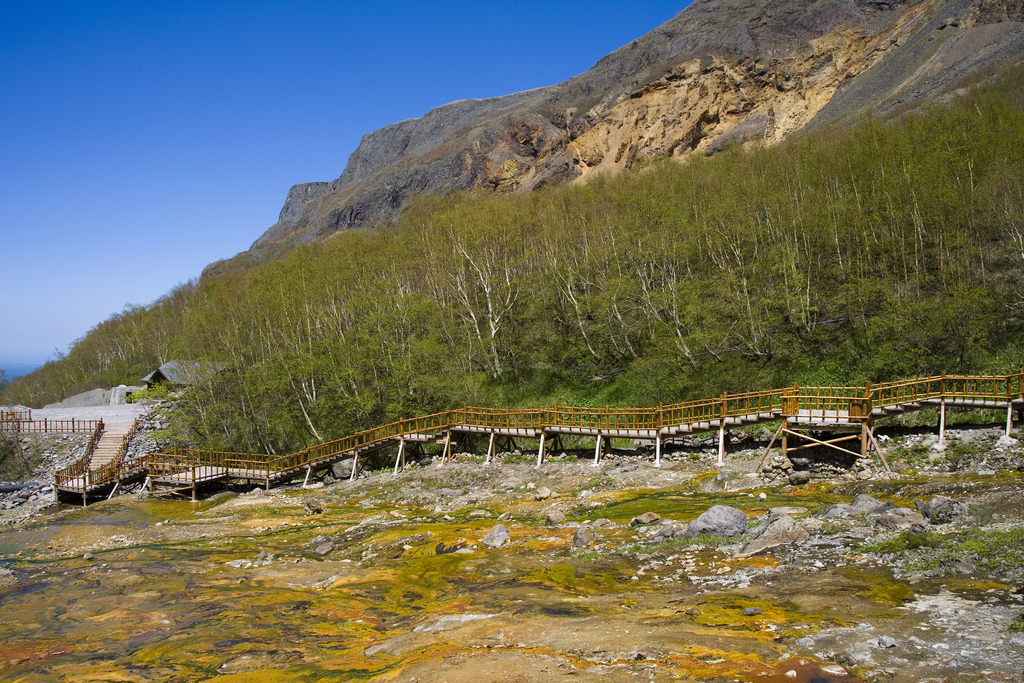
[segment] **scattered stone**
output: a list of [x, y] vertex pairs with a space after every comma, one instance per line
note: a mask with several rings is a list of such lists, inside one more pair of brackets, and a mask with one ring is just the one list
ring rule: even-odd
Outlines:
[[17, 577], [13, 571], [5, 568], [0, 568], [0, 588], [11, 588], [20, 585], [20, 583]]
[[767, 497], [766, 493], [762, 492], [758, 494], [758, 499], [762, 501], [766, 500], [768, 498]]
[[810, 479], [810, 472], [806, 471], [795, 471], [789, 475], [789, 481], [791, 485], [803, 485], [809, 483]]
[[743, 612], [745, 616], [755, 616], [763, 614], [761, 608], [757, 607], [748, 607], [744, 608]]
[[545, 523], [549, 526], [556, 526], [562, 524], [565, 519], [564, 513], [556, 509], [548, 512], [545, 517]]
[[838, 664], [831, 664], [820, 667], [824, 671], [838, 677], [845, 677], [849, 675], [846, 669], [842, 666]]
[[470, 513], [470, 517], [482, 517], [490, 515], [486, 510], [478, 509], [480, 510], [475, 510]]
[[487, 546], [493, 548], [498, 548], [510, 542], [510, 535], [507, 528], [502, 524], [497, 524], [487, 532], [482, 541]]
[[324, 511], [324, 506], [322, 502], [314, 498], [307, 498], [303, 503], [304, 509], [310, 514], [322, 514]]
[[598, 518], [592, 522], [591, 526], [594, 528], [613, 528], [616, 526], [614, 522], [606, 518]]
[[506, 521], [510, 521], [512, 518], [512, 516], [510, 512], [503, 512], [497, 519], [497, 521], [502, 522]]
[[89, 552], [86, 552], [83, 556], [83, 560], [89, 561], [93, 559], [94, 557], [93, 553]]
[[572, 541], [572, 546], [574, 549], [579, 548], [589, 548], [596, 540], [596, 536], [589, 528], [581, 526], [577, 529]]
[[941, 496], [935, 496], [926, 502], [918, 499], [913, 502], [920, 513], [926, 517], [932, 524], [942, 524], [949, 523], [960, 517], [967, 511], [966, 506], [955, 500]]
[[897, 641], [893, 638], [887, 635], [883, 635], [877, 639], [878, 646], [884, 648], [891, 648], [896, 647]]
[[1007, 450], [1015, 448], [1019, 445], [1019, 440], [1009, 436], [1003, 435], [996, 441], [995, 448], [998, 450]]
[[541, 486], [536, 491], [535, 500], [545, 500], [551, 497], [552, 493], [547, 487]]
[[813, 638], [806, 636], [797, 640], [796, 643], [798, 645], [809, 648], [814, 646], [815, 642]]
[[328, 542], [322, 543], [315, 547], [314, 552], [319, 555], [323, 556], [329, 554], [333, 550], [335, 546], [333, 542], [329, 541]]
[[726, 537], [738, 536], [747, 532], [747, 520], [744, 512], [733, 507], [721, 505], [715, 505], [703, 513], [689, 525], [687, 536], [694, 537], [704, 534]]
[[652, 512], [646, 512], [631, 519], [629, 525], [634, 527], [639, 525], [648, 524], [661, 519], [659, 514]]
[[527, 490], [534, 490], [536, 487], [535, 483], [533, 482], [529, 482], [527, 485]]
[[686, 536], [689, 526], [687, 522], [679, 522], [665, 518], [655, 529], [651, 537], [652, 542], [658, 543], [671, 538], [681, 538]]

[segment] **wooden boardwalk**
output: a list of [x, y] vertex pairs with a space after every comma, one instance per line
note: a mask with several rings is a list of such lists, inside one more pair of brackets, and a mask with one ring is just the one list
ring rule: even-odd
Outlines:
[[[595, 465], [601, 460], [605, 438], [647, 439], [655, 443], [655, 465], [660, 466], [663, 441], [678, 435], [718, 432], [719, 464], [723, 463], [728, 428], [771, 422], [780, 423], [770, 446], [780, 439], [783, 451], [822, 446], [866, 457], [874, 444], [873, 425], [878, 419], [927, 408], [938, 408], [940, 440], [944, 440], [946, 408], [953, 407], [1005, 410], [1007, 435], [1012, 428], [1012, 411], [1024, 409], [1024, 372], [1005, 376], [937, 376], [859, 387], [793, 387], [745, 393], [647, 408], [600, 408], [559, 406], [524, 409], [500, 409], [468, 407], [398, 421], [284, 455], [255, 454], [179, 448], [134, 459], [124, 458], [131, 436], [125, 434], [120, 454], [100, 467], [92, 468], [82, 461], [54, 474], [58, 494], [88, 502], [89, 497], [109, 493], [124, 482], [145, 479], [150, 488], [195, 494], [198, 485], [223, 480], [257, 481], [269, 488], [327, 468], [339, 461], [353, 458], [352, 477], [356, 475], [360, 457], [397, 444], [395, 473], [404, 462], [408, 445], [419, 443], [443, 443], [442, 463], [451, 457], [454, 434], [489, 435], [488, 460], [494, 456], [496, 437], [539, 439], [537, 466], [545, 462], [547, 438], [562, 435], [595, 437]], [[838, 444], [855, 440], [860, 442], [859, 452]], [[838, 432], [838, 436], [814, 437], [811, 432]], [[790, 446], [790, 439], [798, 439], [802, 445]]]

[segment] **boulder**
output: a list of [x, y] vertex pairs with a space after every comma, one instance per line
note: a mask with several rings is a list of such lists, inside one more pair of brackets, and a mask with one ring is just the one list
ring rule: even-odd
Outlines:
[[552, 493], [547, 487], [541, 485], [536, 491], [535, 500], [545, 500], [551, 497]]
[[564, 513], [556, 509], [548, 512], [545, 517], [545, 523], [549, 526], [556, 526], [562, 524], [565, 519]]
[[831, 505], [817, 516], [823, 519], [843, 519], [852, 516], [853, 511], [850, 505], [842, 503]]
[[747, 532], [747, 520], [744, 512], [733, 507], [721, 505], [715, 505], [703, 513], [689, 525], [687, 536], [694, 537], [704, 534], [726, 537], [738, 536]]
[[681, 538], [686, 535], [689, 525], [685, 522], [678, 522], [673, 520], [665, 519], [655, 529], [650, 539], [655, 542], [659, 542], [673, 538]]
[[350, 477], [352, 468], [354, 461], [353, 457], [334, 463], [331, 467], [331, 474], [337, 479], [347, 479]]
[[306, 511], [311, 514], [322, 514], [324, 511], [324, 504], [315, 498], [308, 498], [303, 502], [303, 506]]
[[630, 526], [636, 526], [644, 524], [648, 524], [661, 519], [659, 514], [652, 512], [646, 512], [631, 519], [629, 523]]
[[808, 532], [802, 528], [788, 515], [783, 514], [773, 520], [769, 517], [769, 522], [760, 527], [753, 538], [746, 542], [739, 551], [738, 556], [746, 556], [753, 555], [771, 547], [807, 540], [809, 536]]
[[807, 484], [810, 480], [810, 472], [806, 471], [795, 471], [789, 475], [789, 483], [792, 485], [802, 485]]
[[927, 501], [915, 500], [914, 503], [920, 513], [926, 517], [932, 524], [943, 524], [952, 522], [963, 515], [967, 510], [965, 505], [953, 499], [941, 496], [935, 496]]
[[852, 502], [850, 506], [852, 514], [865, 514], [869, 516], [880, 515], [892, 511], [895, 507], [892, 502], [882, 502], [866, 494], [859, 494]]
[[574, 535], [572, 542], [572, 548], [589, 548], [596, 540], [596, 535], [586, 527], [579, 527]]
[[333, 542], [330, 541], [320, 544], [314, 548], [314, 552], [319, 555], [323, 556], [329, 554], [333, 550], [335, 546]]
[[510, 536], [507, 528], [502, 524], [497, 524], [488, 531], [482, 541], [486, 546], [493, 548], [498, 548], [510, 542]]
[[617, 525], [610, 520], [606, 518], [598, 518], [590, 525], [594, 528], [613, 528]]

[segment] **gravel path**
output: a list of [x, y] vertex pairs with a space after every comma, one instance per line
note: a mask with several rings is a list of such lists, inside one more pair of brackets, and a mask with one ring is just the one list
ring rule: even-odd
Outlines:
[[97, 420], [101, 419], [109, 425], [121, 423], [132, 423], [138, 417], [146, 412], [147, 406], [133, 404], [126, 405], [93, 407], [34, 409], [32, 415], [33, 420], [49, 419], [54, 420]]

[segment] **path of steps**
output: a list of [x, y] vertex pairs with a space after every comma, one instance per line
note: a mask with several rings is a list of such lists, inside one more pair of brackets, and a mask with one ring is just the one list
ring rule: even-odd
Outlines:
[[115, 423], [105, 423], [103, 432], [95, 448], [88, 468], [93, 471], [111, 462], [117, 454], [123, 442], [123, 438], [131, 430], [132, 422], [119, 422]]

